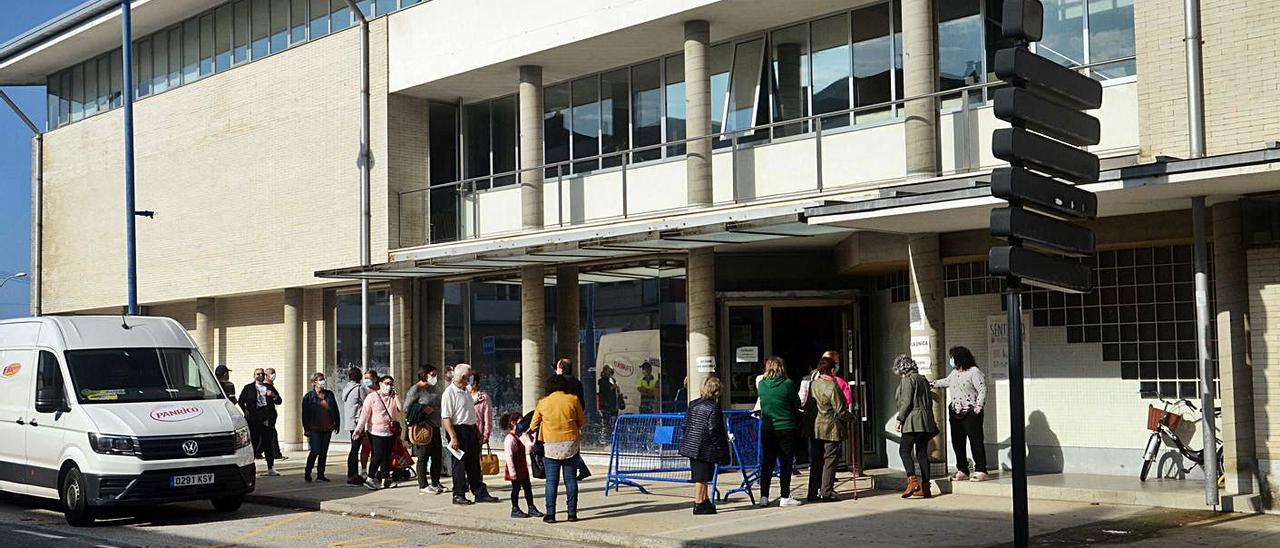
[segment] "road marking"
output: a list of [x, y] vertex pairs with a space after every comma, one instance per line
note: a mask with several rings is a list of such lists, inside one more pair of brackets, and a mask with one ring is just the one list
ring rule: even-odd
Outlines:
[[355, 532], [380, 528], [396, 524], [396, 522], [388, 520], [379, 520], [369, 524], [333, 530], [324, 530], [295, 535], [291, 535], [272, 537], [274, 541], [305, 539], [313, 538], [318, 534], [337, 534]]
[[65, 539], [68, 537], [51, 534], [19, 529], [15, 529], [12, 531], [19, 533], [43, 538], [52, 539]]
[[302, 519], [310, 515], [310, 513], [302, 513], [292, 516], [290, 516], [276, 520], [268, 524], [248, 532], [237, 538], [237, 543], [251, 539], [263, 533], [282, 526]]

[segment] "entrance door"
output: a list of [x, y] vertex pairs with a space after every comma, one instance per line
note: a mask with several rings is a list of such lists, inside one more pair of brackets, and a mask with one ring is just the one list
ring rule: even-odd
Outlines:
[[782, 358], [786, 364], [789, 376], [798, 382], [810, 371], [824, 352], [830, 350], [844, 351], [845, 346], [842, 341], [843, 309], [832, 306], [809, 307], [805, 305], [794, 307], [771, 307], [772, 343], [770, 353]]

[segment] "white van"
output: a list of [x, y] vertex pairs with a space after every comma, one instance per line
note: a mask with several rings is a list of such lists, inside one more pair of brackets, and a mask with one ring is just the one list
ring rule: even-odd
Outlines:
[[0, 321], [0, 457], [0, 490], [58, 500], [70, 525], [89, 525], [100, 508], [208, 499], [219, 511], [235, 511], [255, 486], [255, 469], [247, 423], [239, 409], [230, 402], [185, 329], [173, 319], [131, 316], [48, 316]]

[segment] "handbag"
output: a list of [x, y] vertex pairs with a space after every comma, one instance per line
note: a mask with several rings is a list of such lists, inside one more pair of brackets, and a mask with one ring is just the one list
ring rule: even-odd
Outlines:
[[538, 479], [546, 479], [545, 456], [544, 446], [542, 440], [536, 440], [530, 452], [530, 472], [532, 477]]
[[434, 436], [434, 431], [432, 426], [424, 424], [415, 424], [408, 427], [408, 435], [410, 443], [417, 446], [424, 446], [430, 444]]
[[384, 408], [384, 413], [387, 417], [390, 423], [390, 429], [393, 438], [399, 438], [402, 433], [402, 427], [399, 421], [395, 420], [393, 416], [390, 414], [389, 409], [386, 405], [385, 401], [383, 401], [380, 395], [374, 394], [374, 396]]
[[500, 469], [498, 457], [493, 453], [491, 448], [488, 444], [484, 444], [487, 452], [480, 456], [480, 466], [482, 475], [494, 475], [498, 474]]

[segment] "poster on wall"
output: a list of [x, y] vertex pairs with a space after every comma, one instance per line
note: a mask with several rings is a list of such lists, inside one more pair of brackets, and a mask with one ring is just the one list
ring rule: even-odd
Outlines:
[[[1006, 313], [987, 316], [987, 327], [988, 375], [993, 380], [1005, 380], [1009, 379], [1008, 322]], [[1024, 378], [1030, 376], [1030, 334], [1031, 318], [1029, 314], [1024, 314], [1022, 321], [1022, 349]]]

